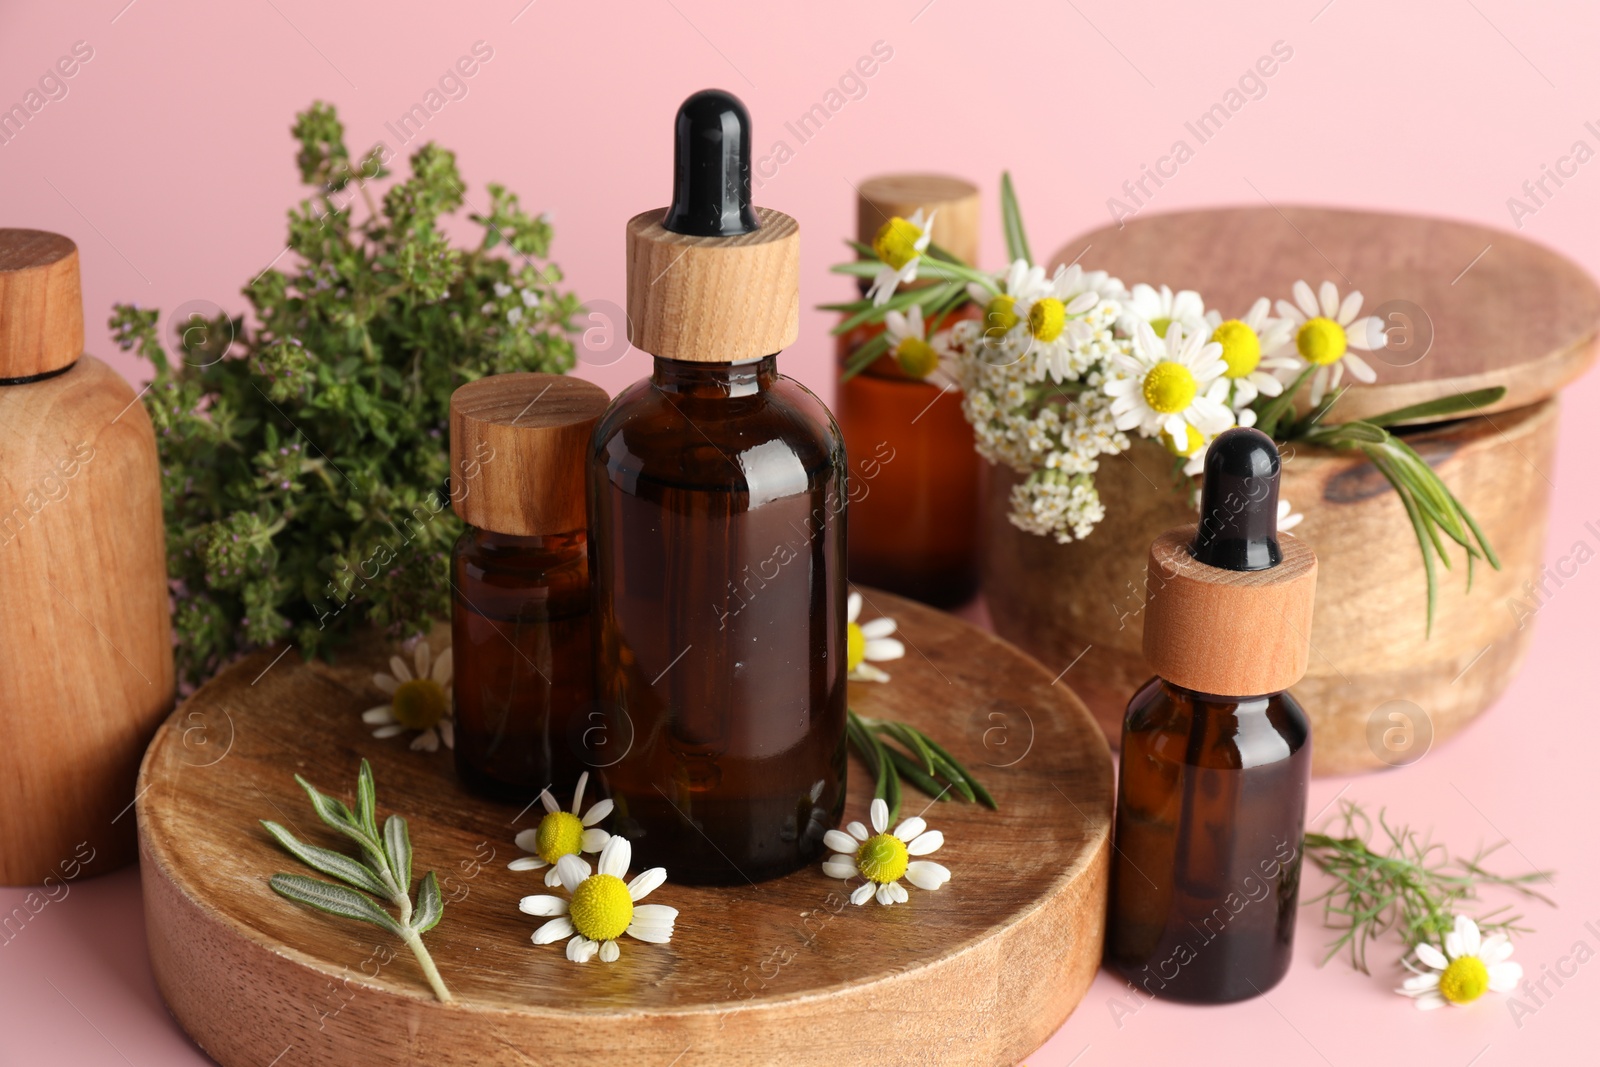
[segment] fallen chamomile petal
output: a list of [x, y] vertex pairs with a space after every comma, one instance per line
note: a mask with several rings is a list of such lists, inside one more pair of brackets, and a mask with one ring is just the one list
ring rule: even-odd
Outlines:
[[848, 879], [858, 875], [867, 880], [851, 892], [850, 902], [859, 906], [874, 898], [881, 906], [907, 902], [911, 897], [901, 882], [902, 878], [923, 891], [936, 891], [949, 881], [952, 873], [940, 863], [912, 858], [932, 854], [944, 845], [944, 834], [939, 831], [926, 829], [926, 821], [917, 815], [903, 820], [892, 833], [888, 832], [888, 805], [882, 798], [872, 800], [869, 811], [872, 833], [860, 822], [850, 822], [845, 831], [829, 830], [823, 841], [833, 853], [823, 862], [823, 871], [829, 878]]
[[548, 919], [532, 935], [533, 944], [543, 945], [566, 939], [565, 955], [570, 962], [585, 963], [597, 957], [607, 964], [620, 959], [619, 939], [625, 934], [645, 943], [664, 944], [670, 942], [678, 912], [670, 906], [638, 903], [666, 881], [665, 868], [651, 868], [624, 882], [631, 860], [631, 845], [624, 837], [612, 836], [601, 851], [593, 874], [587, 862], [571, 853], [560, 856], [551, 868], [557, 884], [566, 890], [568, 896], [530, 895], [519, 901], [520, 912]]

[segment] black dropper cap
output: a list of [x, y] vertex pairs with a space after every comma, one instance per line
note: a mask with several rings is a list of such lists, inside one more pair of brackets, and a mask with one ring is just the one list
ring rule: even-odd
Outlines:
[[674, 196], [662, 226], [669, 231], [692, 236], [732, 236], [754, 232], [760, 225], [751, 204], [750, 171], [750, 117], [740, 99], [722, 90], [706, 89], [689, 96], [678, 109], [675, 124]]
[[1283, 559], [1277, 537], [1277, 512], [1281, 464], [1279, 452], [1270, 437], [1256, 429], [1239, 427], [1223, 432], [1212, 442], [1206, 456], [1199, 528], [1189, 550], [1195, 559], [1216, 568], [1237, 571], [1259, 571], [1278, 565]]

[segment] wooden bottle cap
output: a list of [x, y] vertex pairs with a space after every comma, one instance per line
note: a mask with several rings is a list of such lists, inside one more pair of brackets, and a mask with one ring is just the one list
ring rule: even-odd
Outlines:
[[1149, 555], [1143, 645], [1145, 661], [1159, 677], [1191, 691], [1220, 696], [1261, 696], [1288, 690], [1304, 676], [1308, 660], [1318, 560], [1307, 544], [1284, 532], [1277, 535], [1283, 559], [1277, 566], [1255, 571], [1226, 570], [1198, 562], [1189, 551], [1199, 526], [1194, 524], [1169, 530], [1154, 541]]
[[75, 243], [61, 235], [31, 229], [0, 229], [0, 380], [29, 378], [63, 369], [76, 361], [84, 350], [84, 328], [78, 252]]
[[457, 388], [450, 402], [451, 496], [455, 513], [471, 526], [513, 536], [540, 536], [576, 531], [586, 527], [586, 475], [589, 443], [594, 425], [609, 403], [606, 392], [592, 383], [564, 375], [536, 373], [509, 373], [485, 377]]
[[909, 218], [919, 209], [925, 213], [936, 212], [931, 229], [931, 240], [969, 265], [977, 266], [980, 205], [979, 190], [973, 183], [953, 176], [934, 174], [888, 174], [867, 179], [858, 186], [857, 231], [860, 243], [870, 245], [882, 225], [893, 217]]
[[799, 229], [796, 220], [780, 211], [756, 207], [759, 229], [734, 236], [694, 236], [668, 231], [663, 224], [667, 208], [635, 215], [627, 224], [627, 272], [629, 339], [634, 346], [659, 358], [712, 363], [742, 362], [776, 353], [797, 340], [799, 317]]

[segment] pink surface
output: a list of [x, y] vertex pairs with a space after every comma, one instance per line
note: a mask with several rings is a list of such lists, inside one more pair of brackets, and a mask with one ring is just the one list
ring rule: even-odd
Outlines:
[[[1000, 167], [1013, 169], [1039, 254], [1108, 219], [1107, 200], [1152, 165], [1278, 41], [1294, 53], [1146, 205], [1151, 211], [1219, 204], [1299, 201], [1427, 212], [1514, 227], [1600, 271], [1600, 71], [1592, 61], [1600, 10], [1577, 1], [1530, 8], [1504, 0], [1313, 0], [1135, 5], [1096, 0], [999, 5], [951, 0], [771, 5], [696, 0], [333, 5], [297, 0], [221, 5], [182, 0], [0, 6], [0, 106], [19, 101], [80, 40], [93, 54], [24, 128], [0, 147], [1, 222], [70, 233], [82, 247], [90, 348], [138, 380], [143, 370], [112, 350], [103, 325], [114, 299], [171, 309], [196, 299], [238, 311], [238, 288], [281, 252], [285, 209], [299, 196], [286, 130], [293, 112], [317, 97], [339, 104], [353, 149], [393, 136], [385, 129], [480, 39], [495, 54], [424, 131], [456, 151], [476, 202], [486, 181], [501, 180], [555, 220], [555, 257], [584, 298], [623, 302], [622, 222], [668, 198], [671, 111], [685, 93], [712, 83], [742, 94], [755, 117], [761, 202], [798, 216], [804, 229], [804, 303], [843, 297], [848, 284], [825, 273], [853, 226], [854, 182], [880, 170], [945, 169], [977, 179], [988, 197], [986, 248], [1000, 249], [992, 202]], [[1590, 1063], [1600, 963], [1572, 964], [1577, 942], [1600, 951], [1600, 870], [1588, 814], [1596, 743], [1589, 668], [1600, 620], [1599, 580], [1585, 567], [1549, 598], [1526, 669], [1495, 710], [1470, 732], [1401, 772], [1314, 784], [1311, 811], [1341, 795], [1390, 808], [1459, 847], [1507, 837], [1506, 863], [1559, 869], [1555, 910], [1537, 908], [1515, 954], [1536, 977], [1543, 966], [1568, 972], [1517, 1021], [1499, 996], [1468, 1009], [1421, 1014], [1388, 991], [1396, 976], [1360, 977], [1339, 962], [1316, 968], [1323, 931], [1303, 912], [1296, 967], [1268, 997], [1222, 1010], [1139, 1004], [1103, 974], [1075, 1016], [1030, 1062], [1036, 1067], [1181, 1058], [1187, 1063]], [[206, 1063], [169, 1020], [149, 982], [134, 875], [81, 881], [0, 948], [0, 1064]], [[1554, 471], [1549, 559], [1600, 546], [1599, 477], [1585, 467], [1600, 382], [1592, 375], [1567, 393], [1568, 417]], [[786, 130], [881, 40], [894, 55], [804, 144]], [[828, 317], [810, 310], [784, 369], [830, 397]], [[614, 365], [580, 372], [613, 390], [646, 372], [645, 358], [633, 352]], [[1522, 188], [1549, 165], [1564, 172], [1535, 202]], [[10, 911], [22, 894], [4, 890], [0, 910]]]

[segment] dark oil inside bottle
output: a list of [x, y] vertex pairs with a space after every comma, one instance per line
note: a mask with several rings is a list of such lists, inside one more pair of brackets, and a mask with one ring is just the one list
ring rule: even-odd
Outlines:
[[[961, 393], [903, 374], [891, 355], [885, 355], [839, 386], [835, 408], [852, 463], [849, 568], [851, 580], [890, 590], [941, 608], [964, 604], [976, 594], [979, 578], [977, 565], [980, 459], [974, 448], [973, 432], [962, 412]], [[841, 335], [838, 346], [841, 363], [883, 328], [873, 323]], [[969, 305], [945, 322], [979, 314], [978, 305]]]
[[599, 761], [616, 807], [615, 830], [632, 840], [638, 867], [665, 866], [676, 882], [731, 885], [784, 875], [821, 857], [823, 836], [842, 810], [845, 781], [845, 462], [842, 442], [826, 408], [803, 387], [776, 374], [774, 358], [715, 365], [657, 359], [653, 376], [620, 394], [596, 428], [591, 485], [591, 521], [596, 547], [595, 591], [599, 702], [612, 730]]
[[1107, 962], [1137, 988], [1154, 996], [1199, 1003], [1222, 1003], [1255, 996], [1275, 986], [1290, 966], [1301, 863], [1301, 847], [1311, 750], [1308, 718], [1289, 693], [1243, 698], [1206, 696], [1157, 679], [1149, 681], [1130, 702], [1123, 729], [1107, 941]]
[[544, 537], [519, 537], [470, 528], [458, 540], [452, 554], [453, 607], [452, 611], [457, 772], [465, 785], [475, 792], [503, 800], [528, 801], [548, 786], [556, 796], [569, 796], [585, 766], [586, 720], [594, 711], [587, 538], [584, 531]]

